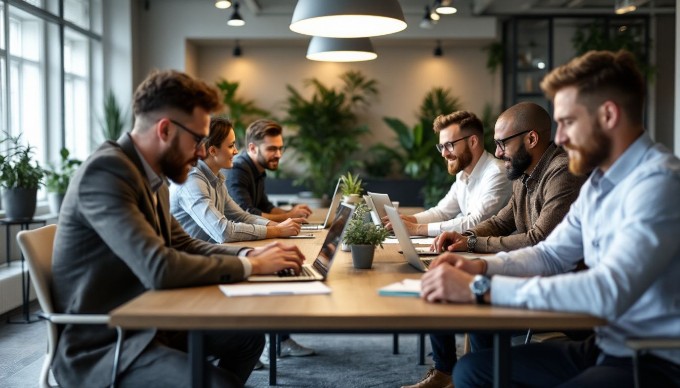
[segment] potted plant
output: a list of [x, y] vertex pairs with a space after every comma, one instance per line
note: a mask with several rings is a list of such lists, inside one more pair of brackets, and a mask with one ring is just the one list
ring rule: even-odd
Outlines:
[[260, 118], [270, 116], [270, 112], [258, 107], [253, 100], [249, 100], [238, 96], [236, 94], [240, 84], [238, 81], [233, 82], [223, 79], [215, 84], [223, 94], [223, 102], [227, 110], [228, 117], [232, 124], [235, 132], [237, 141], [240, 146], [244, 147], [246, 127], [252, 122]]
[[100, 124], [104, 140], [117, 140], [122, 135], [125, 125], [125, 120], [126, 114], [124, 113], [113, 92], [109, 91], [105, 99], [103, 108], [104, 116], [103, 120], [100, 120]]
[[371, 269], [375, 250], [378, 245], [383, 248], [382, 243], [390, 233], [381, 225], [376, 225], [366, 219], [369, 212], [367, 205], [359, 203], [344, 233], [343, 242], [351, 247], [352, 257], [354, 267], [360, 269]]
[[361, 197], [363, 190], [363, 185], [362, 181], [359, 177], [360, 174], [354, 175], [349, 171], [345, 175], [340, 176], [340, 185], [339, 189], [343, 196], [343, 202], [349, 204], [358, 204], [362, 202], [363, 198]]
[[25, 145], [20, 142], [21, 135], [14, 137], [5, 132], [5, 137], [0, 144], [9, 143], [6, 153], [0, 155], [0, 184], [4, 190], [2, 196], [6, 217], [12, 220], [31, 220], [35, 213], [38, 188], [42, 185], [45, 172], [38, 163], [32, 160], [34, 148], [29, 145]]
[[62, 148], [60, 152], [61, 161], [58, 167], [54, 167], [50, 162], [50, 169], [46, 171], [46, 186], [48, 193], [48, 201], [50, 208], [51, 214], [58, 214], [71, 178], [77, 168], [82, 162], [76, 159], [69, 159], [70, 152], [66, 148]]

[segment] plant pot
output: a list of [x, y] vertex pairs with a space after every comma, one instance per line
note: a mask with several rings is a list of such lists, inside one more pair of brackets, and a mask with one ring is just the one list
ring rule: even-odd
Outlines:
[[341, 244], [341, 250], [346, 252], [350, 252], [351, 251], [350, 247], [351, 246], [343, 242]]
[[64, 199], [65, 193], [49, 192], [48, 193], [48, 202], [51, 214], [59, 214], [62, 203]]
[[15, 188], [3, 190], [3, 203], [7, 220], [31, 220], [35, 214], [36, 207], [37, 189]]
[[373, 261], [375, 250], [375, 246], [371, 245], [351, 245], [351, 249], [353, 264], [355, 268], [360, 269], [371, 269]]
[[358, 194], [351, 194], [349, 195], [343, 195], [343, 199], [342, 202], [346, 204], [357, 205], [363, 202], [363, 198]]

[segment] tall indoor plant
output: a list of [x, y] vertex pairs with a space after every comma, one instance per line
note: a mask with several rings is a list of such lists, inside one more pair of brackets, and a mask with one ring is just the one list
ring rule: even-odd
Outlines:
[[46, 188], [48, 192], [48, 201], [50, 208], [51, 214], [58, 214], [71, 178], [75, 172], [77, 168], [82, 162], [79, 160], [69, 158], [70, 152], [65, 148], [60, 149], [60, 162], [58, 167], [56, 167], [52, 164], [50, 164], [50, 168], [46, 172]]
[[248, 125], [255, 120], [270, 116], [270, 112], [256, 106], [255, 102], [238, 96], [236, 94], [240, 84], [238, 81], [233, 82], [223, 79], [215, 84], [222, 93], [223, 98], [223, 102], [227, 109], [228, 117], [233, 126], [237, 141], [242, 148], [245, 141], [245, 132]]
[[110, 89], [104, 101], [103, 110], [104, 116], [102, 120], [100, 120], [100, 124], [104, 140], [117, 140], [122, 134], [125, 127], [126, 113], [124, 113], [113, 92]]
[[297, 182], [311, 189], [316, 196], [321, 197], [332, 190], [332, 185], [343, 170], [348, 170], [357, 163], [350, 157], [360, 149], [359, 137], [369, 131], [365, 125], [359, 125], [357, 113], [360, 108], [369, 106], [372, 99], [378, 95], [377, 81], [367, 78], [359, 71], [349, 71], [341, 75], [342, 86], [337, 88], [327, 87], [317, 79], [305, 80], [305, 86], [313, 88], [313, 95], [308, 99], [292, 86], [287, 86], [288, 94], [286, 105], [286, 117], [284, 122], [293, 128], [294, 132], [286, 137], [286, 141], [295, 151], [296, 158], [305, 166]]
[[0, 142], [0, 146], [7, 144], [6, 153], [0, 155], [0, 184], [3, 189], [2, 196], [6, 217], [13, 220], [21, 220], [32, 219], [35, 213], [38, 188], [42, 185], [45, 172], [40, 166], [38, 162], [33, 160], [34, 147], [21, 143], [20, 135], [14, 137], [5, 132], [5, 138]]

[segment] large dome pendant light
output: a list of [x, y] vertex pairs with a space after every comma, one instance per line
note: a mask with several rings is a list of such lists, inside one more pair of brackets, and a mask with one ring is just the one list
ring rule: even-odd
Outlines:
[[340, 38], [316, 37], [311, 38], [307, 53], [307, 59], [318, 61], [337, 62], [351, 62], [366, 61], [376, 59], [377, 55], [369, 38]]
[[342, 38], [353, 38], [379, 36], [395, 33], [403, 30], [407, 27], [402, 9], [397, 0], [298, 0], [290, 27], [292, 31], [302, 34], [314, 36]]

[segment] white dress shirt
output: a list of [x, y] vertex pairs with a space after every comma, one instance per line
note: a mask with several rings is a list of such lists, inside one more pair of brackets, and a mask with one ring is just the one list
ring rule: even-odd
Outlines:
[[494, 215], [507, 204], [512, 193], [512, 183], [507, 179], [502, 161], [496, 159], [485, 150], [470, 174], [460, 171], [446, 196], [434, 207], [414, 215], [418, 224], [428, 224], [428, 236], [437, 236], [443, 231], [451, 231], [462, 232], [473, 227], [480, 222]]

